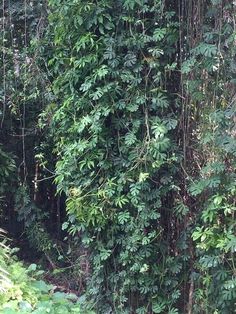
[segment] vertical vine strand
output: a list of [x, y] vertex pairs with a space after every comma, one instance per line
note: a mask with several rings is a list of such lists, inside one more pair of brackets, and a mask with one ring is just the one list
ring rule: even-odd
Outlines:
[[25, 124], [26, 104], [26, 80], [25, 82], [26, 77], [27, 59], [26, 48], [27, 50], [27, 3], [26, 1], [28, 0], [24, 0], [24, 44], [25, 56], [24, 73], [23, 100], [23, 107], [22, 126], [22, 153], [23, 173], [23, 180], [25, 184], [26, 182], [27, 175], [26, 160], [25, 141]]
[[2, 0], [2, 14], [3, 24], [2, 39], [3, 43], [2, 52], [3, 72], [3, 109], [1, 123], [1, 129], [3, 126], [5, 116], [6, 106], [6, 63], [5, 56], [6, 58], [5, 41], [5, 0]]

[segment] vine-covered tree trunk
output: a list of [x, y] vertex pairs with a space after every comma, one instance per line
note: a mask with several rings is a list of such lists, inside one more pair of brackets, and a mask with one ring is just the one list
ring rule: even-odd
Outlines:
[[[2, 108], [0, 114], [1, 137], [0, 158], [0, 196], [4, 197], [2, 221], [18, 218], [21, 222], [18, 231], [23, 228], [32, 246], [50, 259], [55, 269], [61, 265], [73, 270], [67, 276], [74, 276], [73, 283], [77, 289], [83, 288], [87, 305], [95, 309], [97, 313], [232, 313], [236, 303], [235, 254], [236, 247], [235, 226], [235, 157], [236, 153], [235, 56], [235, 15], [236, 5], [233, 0], [181, 0], [175, 1], [153, 0], [103, 0], [99, 1], [69, 0], [25, 1], [3, 1], [1, 27], [3, 38], [1, 45], [1, 71], [3, 82], [0, 92]], [[59, 247], [52, 239], [65, 237], [64, 243]]]

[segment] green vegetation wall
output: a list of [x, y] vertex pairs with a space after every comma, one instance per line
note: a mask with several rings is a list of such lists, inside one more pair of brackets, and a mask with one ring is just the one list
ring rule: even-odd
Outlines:
[[177, 181], [178, 167], [181, 157], [177, 147], [177, 118], [181, 110], [176, 95], [178, 88], [174, 83], [180, 81], [180, 74], [175, 69], [177, 65], [176, 50], [179, 36], [177, 16], [171, 7], [159, 1], [148, 2], [122, 1], [102, 1], [96, 4], [84, 1], [61, 2], [60, 7], [57, 2], [51, 1], [52, 11], [50, 22], [53, 27], [55, 51], [49, 65], [55, 71], [54, 90], [60, 104], [53, 117], [52, 124], [59, 159], [56, 166], [58, 190], [67, 194], [68, 222], [63, 226], [89, 250], [91, 260], [88, 292], [101, 313], [109, 311], [123, 313], [134, 311], [138, 313], [161, 309], [165, 309], [173, 312], [181, 291], [178, 287], [178, 279], [184, 281], [180, 273], [186, 259], [185, 254], [181, 247], [184, 243], [184, 239], [176, 239], [176, 217], [173, 210], [180, 188]]
[[[18, 179], [24, 186], [29, 187], [29, 204], [43, 205], [42, 196], [55, 200], [55, 192], [40, 182], [53, 178], [59, 195], [66, 195], [67, 217], [63, 220], [57, 218], [61, 210], [51, 216], [48, 204], [35, 221], [23, 215], [22, 219], [30, 227], [39, 221], [47, 226], [49, 218], [56, 220], [57, 231], [50, 230], [54, 237], [60, 226], [69, 238], [71, 252], [80, 250], [81, 258], [74, 265], [83, 276], [86, 301], [98, 313], [170, 313], [232, 313], [236, 303], [235, 252], [236, 248], [235, 225], [235, 195], [236, 191], [235, 156], [236, 152], [235, 127], [236, 116], [235, 93], [235, 45], [236, 35], [235, 20], [236, 6], [233, 0], [194, 0], [167, 1], [161, 0], [106, 0], [96, 1], [74, 0], [50, 0], [40, 12], [46, 19], [41, 37], [33, 36], [33, 41], [23, 43], [31, 51], [38, 51], [35, 55], [38, 72], [32, 72], [40, 81], [23, 78], [23, 93], [18, 111], [21, 123], [35, 123], [41, 138], [37, 137], [31, 146], [36, 148], [35, 168], [30, 172], [39, 185], [36, 194], [30, 179], [26, 180], [26, 158]], [[29, 107], [33, 103], [37, 103], [41, 95], [43, 106]], [[33, 64], [24, 62], [24, 74]], [[8, 123], [3, 110], [2, 121]], [[38, 210], [31, 205], [31, 214]], [[14, 110], [9, 110], [9, 118], [14, 114]], [[47, 255], [52, 250], [50, 246], [46, 248]], [[26, 113], [29, 120], [21, 119]], [[25, 131], [25, 124], [18, 128]]]

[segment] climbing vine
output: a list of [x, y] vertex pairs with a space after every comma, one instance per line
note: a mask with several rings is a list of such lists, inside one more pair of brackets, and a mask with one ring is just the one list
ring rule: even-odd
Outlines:
[[179, 239], [176, 244], [174, 227], [176, 216], [173, 209], [177, 200], [180, 188], [176, 179], [181, 155], [178, 149], [176, 134], [180, 105], [176, 99], [177, 87], [172, 81], [178, 80], [176, 50], [178, 39], [178, 20], [175, 11], [162, 1], [122, 1], [115, 4], [110, 1], [102, 1], [98, 4], [81, 1], [61, 2], [59, 7], [57, 2], [50, 1], [51, 9], [50, 21], [54, 28], [55, 53], [49, 64], [55, 72], [53, 87], [60, 106], [53, 113], [52, 127], [59, 159], [56, 166], [58, 191], [66, 193], [67, 201], [68, 222], [63, 225], [78, 241], [82, 237], [82, 243], [90, 252], [92, 273], [88, 285], [88, 292], [101, 312], [110, 311], [120, 313], [134, 311], [141, 313], [164, 311], [174, 314], [182, 292], [179, 288], [177, 277], [181, 278], [180, 272], [187, 258], [182, 248], [185, 239]]
[[234, 306], [236, 297], [235, 292], [235, 222], [235, 138], [234, 130], [235, 126], [235, 75], [234, 66], [235, 49], [234, 45], [235, 39], [235, 4], [229, 1], [212, 1], [203, 18], [204, 27], [202, 27], [201, 38], [190, 50], [189, 57], [183, 64], [182, 71], [186, 78], [185, 84], [186, 94], [195, 110], [194, 115], [198, 122], [194, 128], [196, 138], [192, 144], [194, 152], [198, 175], [193, 178], [194, 182], [190, 184], [189, 191], [196, 201], [195, 205], [197, 224], [194, 228], [192, 236], [196, 246], [196, 251], [194, 280], [197, 286], [195, 296], [199, 306], [195, 308], [195, 312], [207, 311], [211, 312], [215, 310], [220, 313], [229, 313]]
[[[235, 2], [231, 0], [181, 0], [177, 1], [151, 0], [88, 1], [74, 0], [22, 1], [3, 1], [0, 26], [3, 36], [1, 51], [1, 72], [3, 80], [0, 92], [1, 109], [0, 114], [1, 137], [0, 158], [1, 200], [3, 204], [2, 222], [17, 220], [14, 225], [20, 230], [35, 251], [44, 254], [55, 272], [62, 266], [69, 269], [67, 277], [74, 276], [73, 287], [84, 293], [87, 306], [99, 313], [173, 313], [232, 313], [236, 301], [235, 256], [236, 245], [235, 230], [235, 158], [236, 146], [235, 63]], [[6, 219], [8, 208], [13, 208]], [[56, 239], [61, 241], [59, 251]]]

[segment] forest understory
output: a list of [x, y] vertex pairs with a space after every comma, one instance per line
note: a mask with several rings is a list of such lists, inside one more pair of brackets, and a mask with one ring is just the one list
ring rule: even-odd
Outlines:
[[1, 40], [0, 45], [0, 254], [0, 314], [64, 314], [69, 313], [92, 314], [229, 314], [236, 313], [236, 113], [236, 0], [1, 0], [0, 21]]

